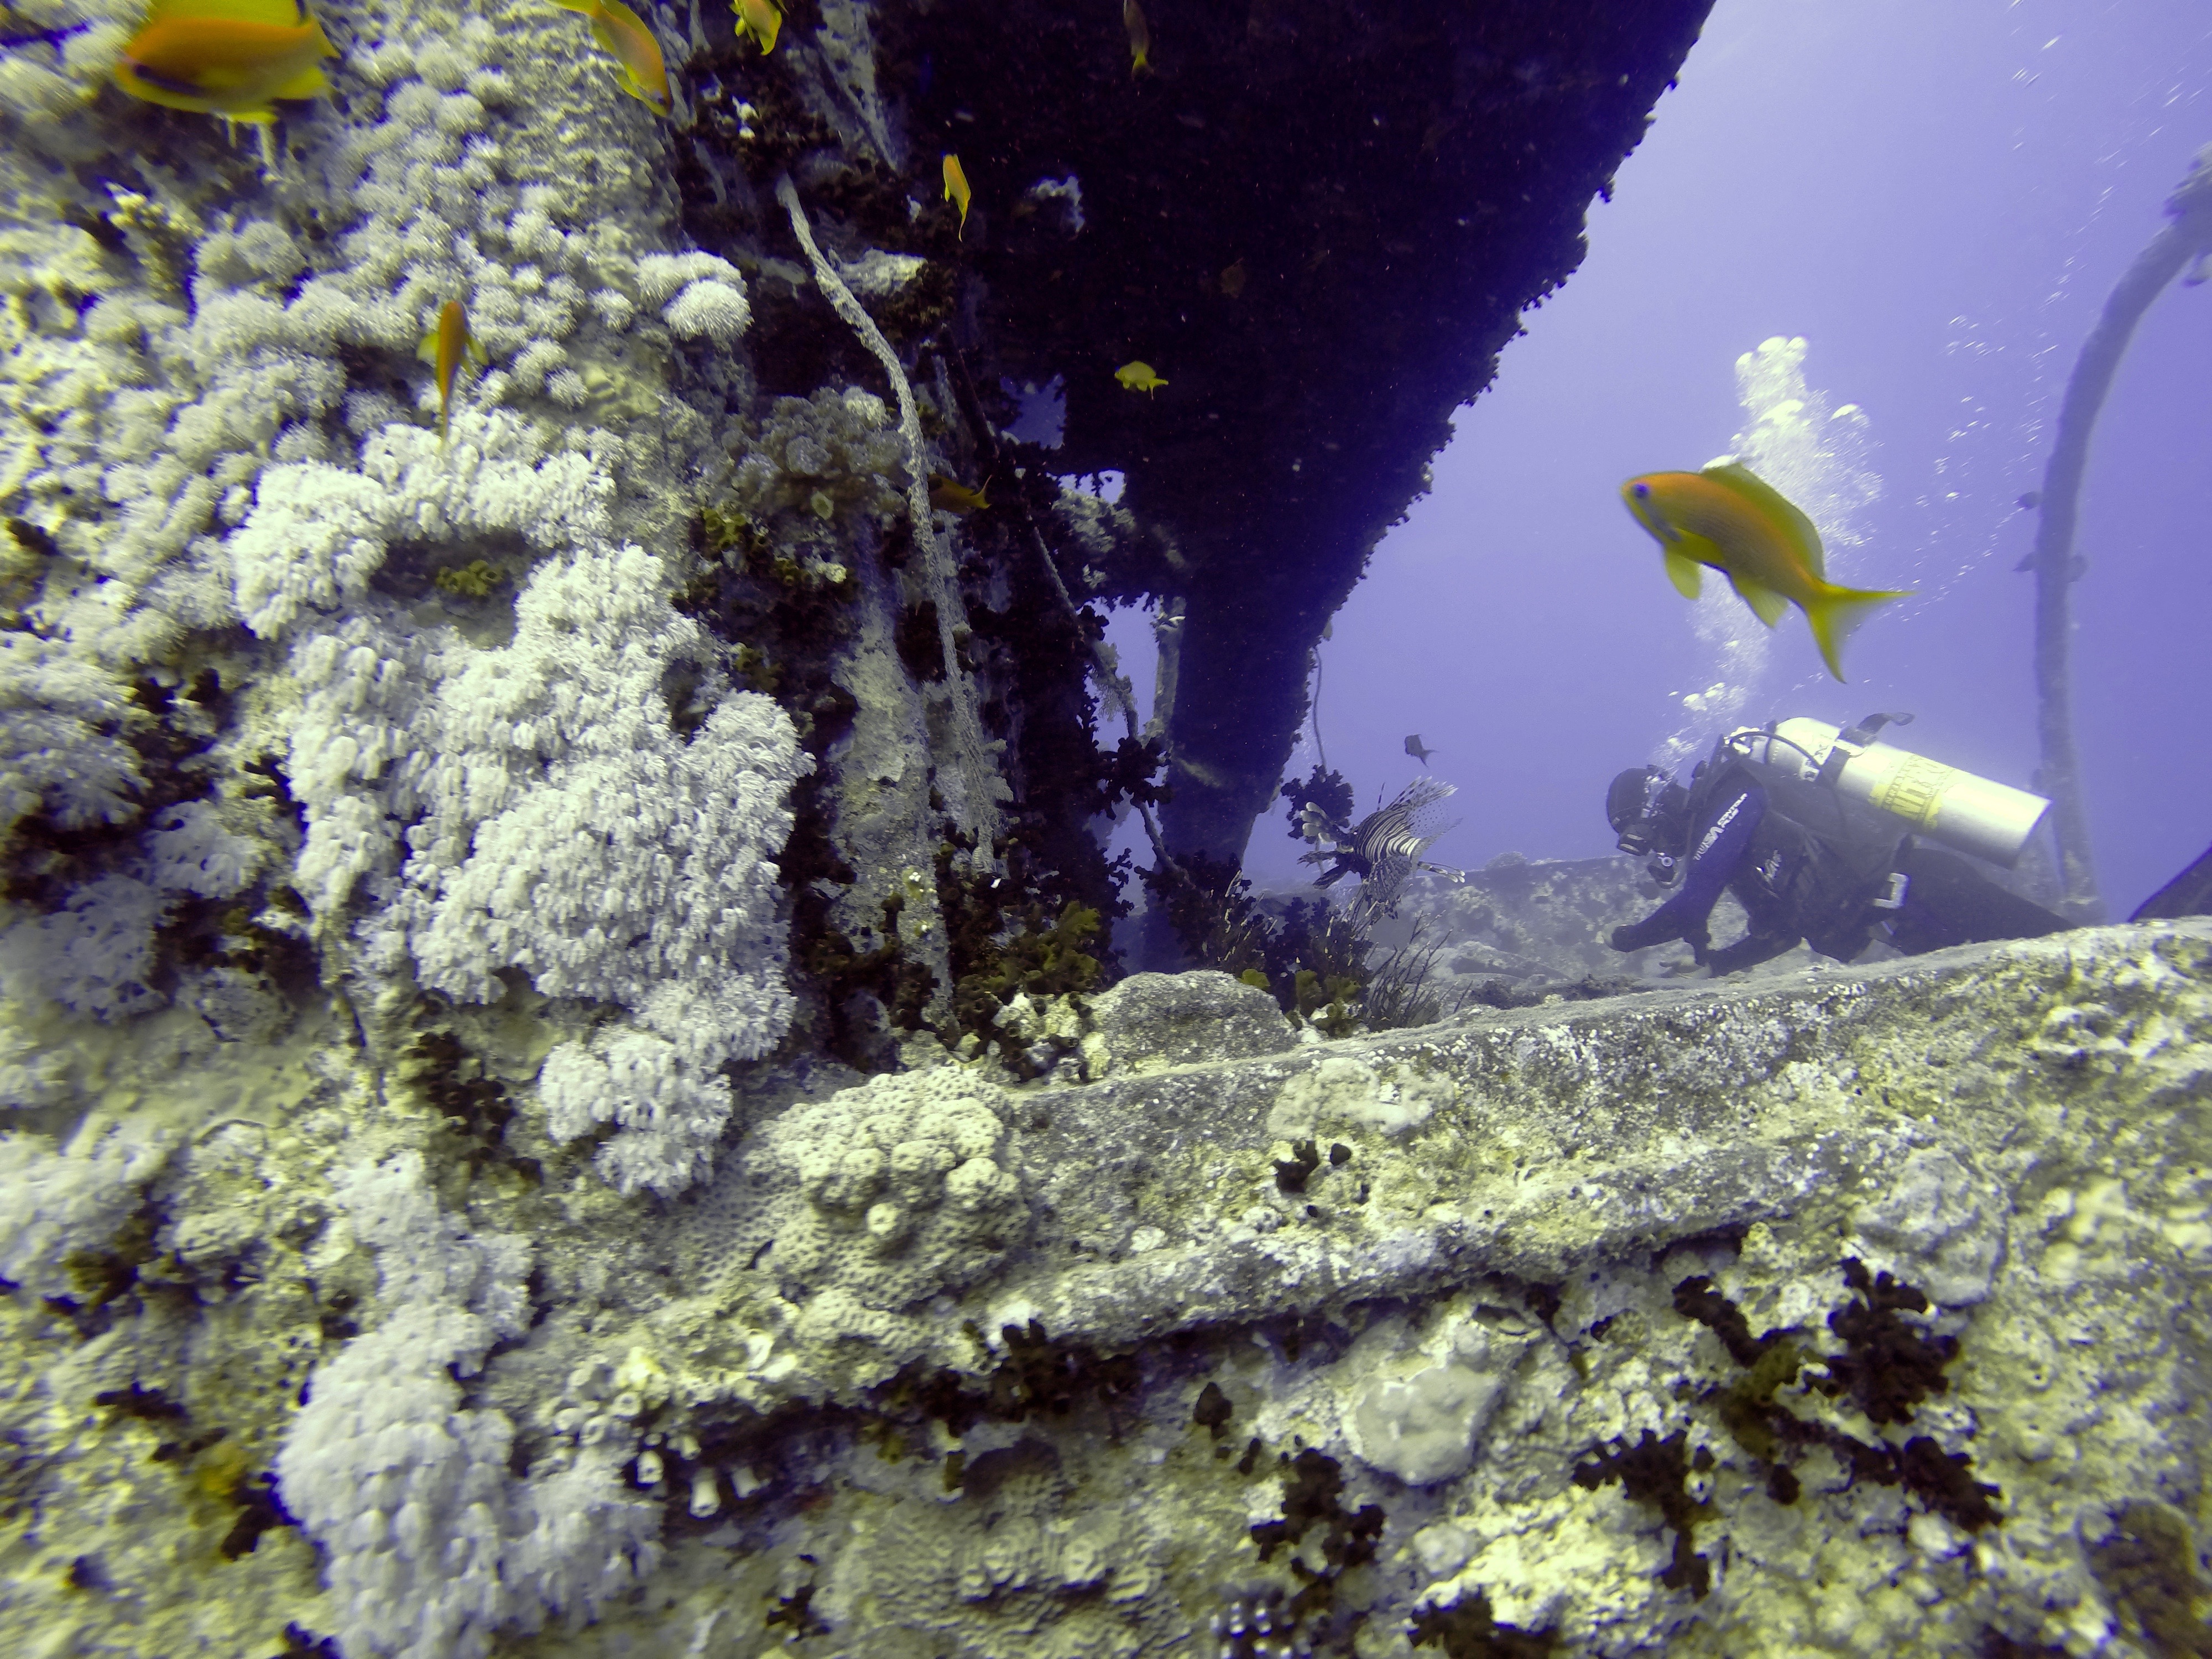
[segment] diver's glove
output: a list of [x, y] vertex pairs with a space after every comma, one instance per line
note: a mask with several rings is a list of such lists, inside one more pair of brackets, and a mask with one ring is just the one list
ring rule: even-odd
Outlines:
[[1794, 947], [1799, 942], [1797, 937], [1752, 933], [1726, 947], [1701, 955], [1699, 960], [1706, 966], [1711, 977], [1717, 978], [1758, 965]]
[[1680, 929], [1662, 910], [1641, 922], [1614, 928], [1608, 939], [1609, 946], [1617, 951], [1628, 952], [1668, 942], [1681, 936]]

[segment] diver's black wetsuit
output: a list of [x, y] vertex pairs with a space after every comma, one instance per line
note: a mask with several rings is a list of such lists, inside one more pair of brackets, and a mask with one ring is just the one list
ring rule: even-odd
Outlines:
[[[1965, 942], [2038, 936], [2073, 925], [1989, 881], [1960, 856], [1918, 845], [1885, 815], [1846, 803], [1833, 791], [1725, 750], [1689, 791], [1686, 868], [1680, 890], [1641, 922], [1615, 930], [1610, 941], [1615, 950], [1635, 950], [1681, 938], [1716, 976], [1765, 961], [1805, 939], [1815, 951], [1844, 962], [1856, 957], [1880, 932], [1894, 947], [1911, 955]], [[1732, 891], [1749, 916], [1744, 938], [1718, 951], [1708, 950], [1710, 913], [1723, 890]]]

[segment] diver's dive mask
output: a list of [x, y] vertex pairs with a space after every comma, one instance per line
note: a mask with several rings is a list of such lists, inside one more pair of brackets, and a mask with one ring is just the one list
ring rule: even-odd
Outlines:
[[1655, 817], [1662, 797], [1668, 784], [1667, 775], [1658, 768], [1650, 766], [1623, 771], [1612, 781], [1607, 794], [1607, 815], [1610, 826], [1617, 832], [1619, 849], [1640, 858], [1656, 848], [1661, 827]]
[[1682, 828], [1678, 803], [1668, 799], [1682, 795], [1662, 769], [1651, 766], [1620, 772], [1609, 785], [1607, 804], [1607, 820], [1617, 834], [1617, 848], [1636, 858], [1651, 857], [1650, 873], [1662, 886], [1671, 884], [1679, 874], [1678, 854]]
[[1633, 856], [1642, 857], [1653, 853], [1657, 843], [1658, 825], [1651, 820], [1638, 820], [1630, 824], [1620, 832], [1617, 842], [1619, 849]]

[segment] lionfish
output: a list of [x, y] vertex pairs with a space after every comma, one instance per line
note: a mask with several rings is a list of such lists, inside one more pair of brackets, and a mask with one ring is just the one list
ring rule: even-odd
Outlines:
[[1464, 872], [1425, 861], [1420, 855], [1456, 822], [1442, 822], [1437, 805], [1456, 792], [1455, 785], [1425, 777], [1408, 785], [1397, 797], [1348, 829], [1331, 822], [1318, 808], [1309, 807], [1302, 832], [1316, 849], [1302, 856], [1301, 862], [1328, 866], [1315, 884], [1326, 887], [1350, 873], [1361, 878], [1360, 902], [1384, 910], [1393, 903], [1402, 884], [1417, 867], [1456, 880], [1465, 880]]

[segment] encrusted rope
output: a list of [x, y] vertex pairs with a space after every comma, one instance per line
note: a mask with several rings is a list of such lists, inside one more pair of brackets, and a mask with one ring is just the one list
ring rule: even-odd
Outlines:
[[793, 185], [787, 175], [779, 176], [775, 187], [820, 288], [833, 307], [883, 366], [895, 390], [899, 409], [899, 431], [907, 452], [907, 497], [915, 539], [921, 550], [936, 598], [939, 639], [960, 762], [967, 782], [964, 801], [955, 804], [955, 814], [984, 854], [994, 846], [998, 828], [997, 804], [1009, 794], [985, 741], [972, 695], [957, 659], [954, 618], [965, 624], [965, 614], [951, 564], [935, 531], [928, 497], [927, 453], [911, 385], [895, 350], [820, 252]]

